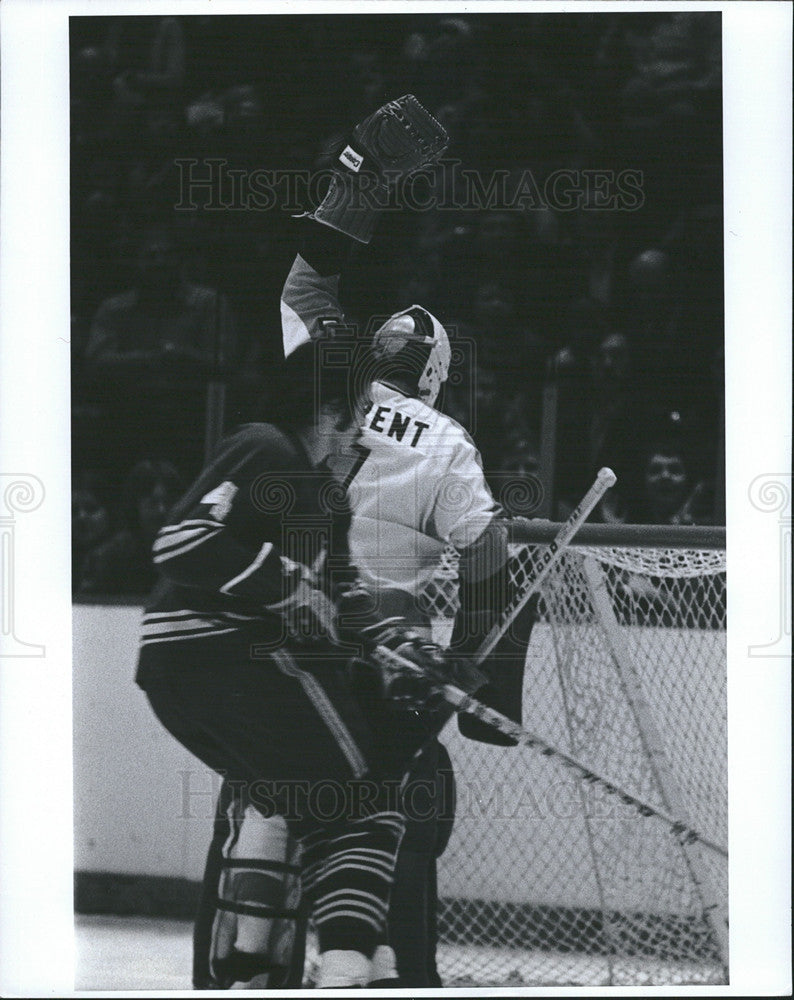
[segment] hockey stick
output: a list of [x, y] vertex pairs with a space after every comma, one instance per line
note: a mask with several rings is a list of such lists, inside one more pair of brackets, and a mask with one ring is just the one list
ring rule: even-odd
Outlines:
[[[590, 768], [582, 761], [525, 729], [502, 714], [488, 707], [455, 685], [449, 683], [438, 675], [439, 689], [445, 701], [457, 711], [469, 714], [498, 731], [514, 739], [520, 744], [536, 750], [542, 755], [558, 760], [562, 765], [578, 773], [585, 782], [601, 787], [644, 816], [654, 816], [666, 823], [683, 844], [698, 842], [726, 858], [728, 852], [724, 847], [700, 833], [662, 807], [656, 806], [622, 788], [606, 777]], [[433, 674], [384, 646], [377, 646], [371, 655], [375, 662], [386, 669], [416, 674], [432, 679]]]
[[563, 552], [607, 490], [615, 484], [617, 478], [611, 469], [605, 467], [600, 469], [593, 484], [540, 557], [541, 567], [532, 580], [527, 582], [524, 589], [515, 596], [486, 636], [472, 659], [472, 664], [477, 667], [488, 657], [511, 625], [520, 611], [537, 591], [553, 566], [559, 561]]

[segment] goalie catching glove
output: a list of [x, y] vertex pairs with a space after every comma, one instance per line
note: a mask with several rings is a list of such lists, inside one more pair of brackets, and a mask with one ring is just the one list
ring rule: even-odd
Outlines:
[[[403, 708], [426, 710], [435, 708], [444, 700], [440, 693], [445, 683], [452, 683], [472, 693], [488, 682], [486, 676], [463, 660], [449, 657], [439, 645], [422, 637], [402, 616], [384, 617], [378, 614], [372, 595], [362, 590], [353, 590], [342, 595], [338, 603], [337, 631], [342, 643], [357, 648], [350, 663], [355, 686], [397, 703]], [[394, 653], [415, 667], [403, 666], [377, 654], [379, 646]]]
[[384, 105], [355, 127], [352, 134], [335, 161], [330, 186], [322, 201], [310, 216], [318, 222], [344, 233], [363, 243], [370, 242], [381, 209], [387, 202], [387, 185], [435, 161], [446, 149], [448, 137], [444, 128], [419, 102], [413, 95], [408, 94]]

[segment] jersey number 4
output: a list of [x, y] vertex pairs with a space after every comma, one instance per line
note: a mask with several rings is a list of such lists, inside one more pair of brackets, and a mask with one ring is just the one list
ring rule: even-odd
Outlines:
[[229, 481], [225, 481], [201, 498], [201, 504], [213, 504], [209, 512], [209, 516], [217, 520], [224, 520], [230, 510], [234, 497], [238, 491], [237, 485]]

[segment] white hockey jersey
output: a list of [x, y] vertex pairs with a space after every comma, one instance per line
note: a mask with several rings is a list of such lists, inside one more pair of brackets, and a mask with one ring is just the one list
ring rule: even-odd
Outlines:
[[350, 556], [365, 586], [373, 588], [393, 588], [417, 594], [429, 582], [447, 543], [463, 549], [474, 543], [495, 515], [495, 503], [484, 479], [478, 451], [464, 430], [454, 420], [378, 381], [372, 385], [372, 405], [365, 418], [357, 446], [358, 456], [345, 478], [352, 515], [349, 537]]
[[[371, 388], [372, 404], [364, 419], [354, 455], [337, 458], [331, 468], [347, 489], [352, 516], [349, 541], [351, 559], [365, 586], [374, 590], [395, 589], [415, 594], [421, 591], [432, 577], [447, 543], [462, 549], [474, 543], [496, 514], [496, 504], [485, 481], [478, 451], [465, 430], [456, 421], [390, 386], [376, 381]], [[329, 321], [344, 322], [337, 298], [338, 276], [321, 276], [298, 255], [286, 281], [282, 297], [282, 329], [285, 356], [301, 343], [327, 334]]]

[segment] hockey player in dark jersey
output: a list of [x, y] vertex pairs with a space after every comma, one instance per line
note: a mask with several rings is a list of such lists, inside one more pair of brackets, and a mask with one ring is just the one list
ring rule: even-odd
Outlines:
[[[391, 802], [390, 782], [399, 781], [407, 762], [384, 750], [380, 737], [384, 724], [376, 711], [369, 715], [350, 689], [347, 666], [350, 657], [335, 644], [334, 606], [320, 583], [323, 554], [335, 548], [328, 501], [329, 475], [323, 464], [358, 435], [362, 412], [349, 370], [323, 365], [322, 398], [316, 401], [316, 356], [323, 345], [305, 345], [285, 362], [285, 376], [294, 388], [278, 401], [278, 422], [249, 425], [230, 436], [175, 509], [154, 543], [154, 558], [163, 578], [144, 614], [137, 679], [159, 720], [185, 747], [239, 790], [263, 816], [282, 815], [302, 846], [301, 875], [303, 893], [318, 932], [320, 950], [319, 987], [368, 985], [374, 948], [383, 939], [395, 859], [405, 822]], [[391, 631], [395, 646], [421, 664], [425, 652], [405, 633]]]

